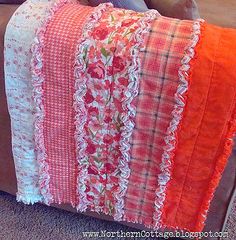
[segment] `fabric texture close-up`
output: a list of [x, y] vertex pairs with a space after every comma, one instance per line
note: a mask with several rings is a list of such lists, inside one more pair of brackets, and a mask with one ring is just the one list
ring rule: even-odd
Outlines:
[[[129, 6], [128, 1], [113, 1], [114, 5], [105, 1], [91, 1], [92, 6], [73, 0], [28, 0], [16, 9], [7, 25], [4, 40], [4, 66], [6, 99], [11, 122], [12, 150], [17, 181], [17, 200], [27, 204], [41, 203], [51, 206], [70, 206], [75, 211], [127, 224], [134, 224], [138, 229], [171, 230], [181, 230], [191, 232], [199, 232], [213, 228], [218, 231], [227, 229], [227, 223], [232, 225], [234, 202], [233, 198], [235, 175], [235, 159], [233, 154], [230, 159], [236, 127], [236, 74], [235, 70], [236, 54], [236, 30], [212, 25], [201, 19], [195, 2], [187, 6], [195, 11], [194, 15], [171, 16], [163, 9], [154, 5], [154, 1], [137, 1], [137, 5]], [[218, 195], [224, 192], [225, 198], [221, 202], [224, 207], [218, 219], [212, 220], [214, 204], [219, 208]]]
[[[5, 65], [6, 93], [8, 100], [8, 107], [10, 115], [14, 119], [11, 123], [13, 137], [12, 141], [13, 149], [13, 153], [15, 160], [16, 173], [18, 180], [18, 198], [27, 203], [38, 201], [42, 199], [39, 189], [38, 182], [38, 167], [35, 161], [35, 150], [33, 140], [33, 126], [34, 118], [33, 120], [34, 104], [32, 98], [32, 86], [30, 66], [31, 57], [32, 57], [30, 49], [35, 35], [35, 31], [40, 25], [45, 15], [49, 14], [49, 10], [53, 5], [54, 2], [43, 1], [38, 3], [31, 2], [22, 4], [17, 10], [14, 16], [14, 22], [10, 21], [8, 27], [11, 31], [6, 30], [5, 47], [7, 50], [5, 56]], [[24, 34], [22, 34], [21, 29], [24, 29]], [[27, 15], [29, 11], [32, 15]], [[20, 104], [16, 99], [20, 100]], [[22, 181], [21, 177], [25, 177]]]

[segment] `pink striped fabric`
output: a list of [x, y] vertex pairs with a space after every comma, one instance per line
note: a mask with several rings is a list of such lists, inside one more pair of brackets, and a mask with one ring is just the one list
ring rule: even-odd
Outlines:
[[45, 44], [43, 52], [43, 57], [45, 64], [43, 68], [44, 75], [46, 80], [43, 84], [43, 88], [46, 90], [44, 96], [44, 105], [46, 114], [44, 120], [44, 134], [45, 146], [47, 150], [47, 160], [50, 170], [50, 191], [54, 198], [54, 203], [71, 203], [75, 206], [77, 203], [77, 180], [78, 170], [76, 158], [76, 151], [74, 135], [75, 129], [75, 114], [73, 110], [74, 78], [74, 71], [73, 67], [75, 60], [75, 53], [77, 40], [82, 34], [82, 30], [84, 22], [93, 9], [90, 7], [86, 7], [76, 4], [67, 4], [59, 9], [55, 14], [52, 20], [49, 24], [45, 36]]

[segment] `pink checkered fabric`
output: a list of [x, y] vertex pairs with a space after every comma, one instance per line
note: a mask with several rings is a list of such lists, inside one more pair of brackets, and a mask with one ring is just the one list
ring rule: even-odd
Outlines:
[[126, 196], [125, 207], [125, 220], [134, 222], [143, 223], [148, 226], [153, 225], [153, 214], [155, 211], [155, 206], [154, 201], [157, 200], [155, 192], [158, 187], [158, 176], [160, 173], [160, 165], [162, 160], [163, 148], [166, 145], [164, 139], [166, 136], [169, 125], [172, 118], [172, 112], [176, 103], [175, 98], [175, 94], [180, 83], [178, 72], [181, 65], [181, 61], [185, 53], [185, 49], [190, 43], [193, 26], [193, 22], [167, 18], [161, 16], [155, 20], [147, 42], [145, 51], [141, 52], [142, 68], [139, 94], [137, 100], [137, 110], [135, 124], [135, 128], [133, 134], [131, 158], [130, 166], [131, 172]]
[[76, 43], [78, 39], [82, 34], [82, 30], [85, 20], [94, 8], [82, 6], [78, 4], [66, 4], [57, 11], [48, 26], [45, 36], [45, 44], [43, 52], [43, 57], [45, 64], [43, 69], [45, 80], [43, 84], [44, 94], [44, 105], [46, 114], [44, 120], [44, 134], [45, 146], [47, 150], [47, 161], [49, 165], [50, 185], [50, 191], [53, 196], [55, 203], [70, 203], [75, 206], [77, 202], [77, 182], [78, 170], [76, 158], [76, 151], [74, 135], [75, 129], [75, 114], [73, 110], [74, 78], [74, 68]]

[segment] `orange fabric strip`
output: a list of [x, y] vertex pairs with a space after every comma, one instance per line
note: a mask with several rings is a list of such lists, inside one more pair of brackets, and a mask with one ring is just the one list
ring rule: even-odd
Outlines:
[[168, 185], [167, 196], [163, 210], [162, 221], [163, 225], [170, 227], [175, 227], [192, 231], [200, 231], [203, 229], [207, 211], [214, 192], [220, 178], [230, 152], [232, 140], [226, 138], [231, 138], [236, 124], [232, 122], [235, 105], [236, 83], [236, 73], [235, 69], [236, 55], [236, 30], [224, 29], [203, 23], [201, 40], [196, 50], [196, 58], [192, 63], [192, 68], [190, 84], [187, 103], [181, 128], [179, 134], [178, 144], [174, 161], [174, 167], [172, 173], [172, 178]]

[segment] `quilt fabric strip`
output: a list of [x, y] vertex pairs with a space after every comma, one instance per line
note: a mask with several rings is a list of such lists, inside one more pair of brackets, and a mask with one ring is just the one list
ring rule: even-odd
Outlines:
[[43, 200], [38, 182], [39, 176], [35, 152], [34, 131], [34, 126], [33, 128], [35, 107], [32, 96], [32, 92], [33, 88], [31, 78], [30, 62], [32, 57], [30, 49], [37, 30], [42, 24], [46, 16], [50, 14], [50, 8], [54, 5], [56, 1], [51, 1], [43, 0], [38, 2], [32, 1], [28, 1], [22, 4], [13, 15], [8, 24], [5, 35], [5, 50], [4, 54], [5, 60], [5, 64], [4, 68], [5, 72], [5, 82], [8, 105], [8, 107], [11, 119], [12, 139], [12, 147], [16, 172], [18, 190], [17, 195], [17, 199], [26, 203], [34, 203]]
[[[130, 170], [129, 166], [130, 158], [130, 141], [134, 126], [134, 119], [136, 112], [135, 99], [138, 93], [139, 87], [139, 73], [140, 69], [139, 50], [143, 48], [145, 36], [150, 28], [150, 23], [159, 14], [154, 11], [143, 14], [130, 11], [121, 10], [110, 8], [105, 11], [99, 22], [94, 24], [93, 28], [88, 28], [85, 25], [86, 34], [79, 44], [76, 70], [77, 90], [75, 99], [77, 99], [76, 112], [77, 110], [77, 128], [79, 147], [83, 156], [79, 156], [82, 167], [80, 181], [81, 194], [88, 201], [82, 204], [89, 205], [92, 210], [101, 211], [107, 214], [114, 215], [115, 220], [122, 220], [124, 203], [124, 197], [127, 187]], [[83, 183], [86, 187], [86, 197], [81, 190], [85, 189]], [[85, 110], [85, 115], [80, 114], [81, 108]], [[89, 26], [93, 20], [97, 21], [95, 16], [89, 23]]]
[[[145, 49], [141, 54], [142, 64], [140, 75], [141, 80], [139, 94], [137, 98], [137, 111], [133, 135], [130, 166], [131, 172], [127, 193], [125, 197], [126, 204], [125, 205], [126, 212], [125, 219], [133, 222], [140, 223], [144, 222], [148, 225], [159, 224], [162, 206], [164, 199], [165, 190], [164, 189], [170, 176], [169, 169], [171, 162], [171, 158], [165, 149], [171, 150], [176, 146], [171, 141], [175, 140], [174, 132], [178, 126], [182, 111], [185, 104], [182, 98], [187, 89], [188, 85], [187, 81], [182, 81], [179, 71], [182, 66], [181, 60], [185, 57], [185, 51], [190, 45], [194, 31], [193, 26], [193, 22], [166, 18], [161, 17], [156, 19], [153, 23]], [[188, 59], [187, 63], [191, 60], [191, 56], [187, 55]], [[173, 118], [173, 126], [170, 127], [170, 123]], [[177, 90], [179, 94], [176, 96]], [[183, 70], [188, 71], [188, 68]]]
[[[46, 189], [52, 195], [55, 203], [70, 203], [75, 207], [77, 203], [77, 181], [78, 169], [76, 159], [76, 149], [74, 136], [75, 128], [75, 114], [73, 110], [74, 79], [74, 69], [76, 44], [79, 38], [82, 34], [82, 28], [85, 21], [92, 11], [92, 7], [82, 7], [81, 5], [67, 4], [58, 8], [51, 19], [43, 30], [45, 31], [40, 36], [39, 42], [46, 44], [42, 45], [35, 45], [34, 51], [35, 56], [39, 54], [40, 46], [43, 63], [38, 65], [43, 75], [38, 75], [38, 72], [35, 72], [35, 86], [42, 84], [41, 86], [45, 91], [43, 97], [43, 109], [45, 116], [40, 110], [39, 115], [42, 121], [39, 130], [42, 134], [37, 134], [37, 139], [41, 149], [45, 149], [46, 153], [43, 157], [43, 165], [48, 164], [49, 169], [45, 178], [50, 177], [50, 181], [40, 187]], [[42, 135], [44, 136], [44, 142], [42, 142]], [[41, 96], [36, 93], [37, 98]], [[42, 79], [43, 83], [39, 81]]]

